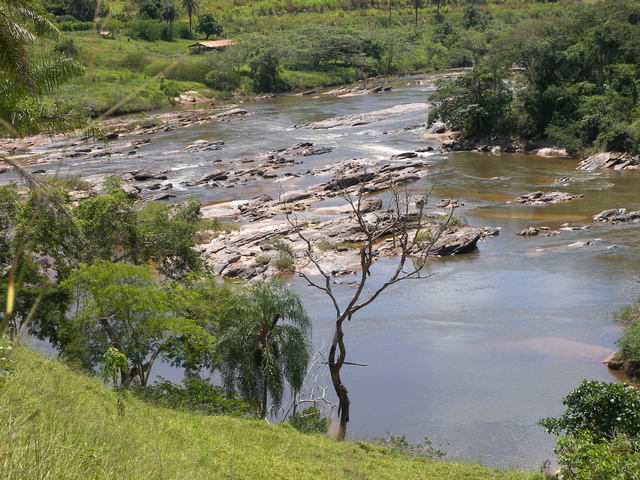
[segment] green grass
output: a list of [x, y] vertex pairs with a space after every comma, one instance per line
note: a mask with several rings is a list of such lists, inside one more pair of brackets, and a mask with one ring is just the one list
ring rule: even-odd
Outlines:
[[186, 480], [211, 479], [284, 480], [341, 479], [520, 480], [541, 478], [537, 475], [515, 472], [501, 472], [474, 465], [442, 463], [421, 458], [406, 457], [369, 444], [337, 443], [323, 436], [300, 434], [288, 425], [268, 425], [261, 421], [202, 415], [152, 406], [134, 398], [113, 392], [96, 379], [75, 373], [60, 363], [43, 359], [33, 352], [22, 348], [14, 353], [14, 370], [0, 381], [0, 466], [3, 480], [83, 479], [145, 480], [149, 479]]

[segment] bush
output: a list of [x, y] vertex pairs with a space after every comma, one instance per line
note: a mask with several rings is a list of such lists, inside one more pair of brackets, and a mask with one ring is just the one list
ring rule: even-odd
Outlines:
[[253, 89], [255, 93], [276, 92], [282, 89], [283, 83], [279, 75], [279, 65], [280, 59], [278, 53], [272, 48], [268, 48], [254, 56], [249, 62], [253, 84]]
[[168, 26], [159, 21], [151, 20], [135, 20], [137, 21], [128, 22], [126, 31], [127, 35], [134, 39], [154, 42], [163, 39], [163, 33], [168, 27]]
[[603, 442], [620, 434], [636, 437], [640, 436], [640, 391], [630, 385], [584, 380], [581, 385], [561, 401], [568, 408], [559, 418], [546, 418], [539, 422], [549, 433], [557, 435], [565, 435], [577, 437], [582, 433], [586, 433], [595, 439]]
[[617, 436], [605, 444], [587, 434], [583, 433], [576, 437], [563, 437], [558, 440], [558, 445], [555, 452], [559, 460], [561, 478], [565, 480], [637, 480], [640, 476], [640, 440], [621, 435]]
[[147, 387], [141, 387], [134, 389], [135, 393], [144, 400], [169, 408], [183, 409], [201, 412], [210, 415], [232, 415], [251, 416], [255, 411], [255, 406], [244, 400], [238, 399], [230, 392], [225, 390], [221, 387], [213, 385], [207, 381], [200, 378], [184, 378], [181, 386], [164, 380]]
[[87, 31], [93, 29], [93, 22], [70, 21], [68, 22], [64, 22], [59, 24], [60, 30], [65, 31]]
[[150, 61], [146, 55], [142, 52], [131, 52], [123, 57], [119, 62], [119, 66], [126, 69], [134, 71], [142, 72], [149, 63]]
[[73, 58], [79, 56], [79, 49], [72, 38], [64, 38], [54, 46], [54, 51], [59, 54], [65, 56]]
[[320, 410], [314, 407], [310, 407], [291, 416], [289, 422], [294, 428], [300, 432], [309, 434], [314, 433], [326, 433], [329, 425], [329, 419], [322, 417]]
[[240, 86], [242, 78], [238, 72], [230, 69], [212, 69], [206, 76], [203, 83], [208, 87], [216, 90], [225, 91], [232, 91], [237, 90]]

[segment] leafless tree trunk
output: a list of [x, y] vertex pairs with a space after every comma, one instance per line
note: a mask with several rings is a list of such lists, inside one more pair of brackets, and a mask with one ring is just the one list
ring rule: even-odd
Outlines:
[[[342, 380], [341, 373], [343, 366], [351, 363], [346, 361], [347, 351], [344, 336], [344, 322], [351, 319], [356, 313], [371, 303], [387, 288], [403, 280], [425, 278], [429, 276], [423, 274], [423, 268], [430, 251], [447, 227], [453, 213], [453, 208], [444, 220], [428, 224], [425, 210], [432, 190], [427, 187], [417, 196], [412, 194], [408, 187], [393, 186], [390, 191], [391, 197], [389, 208], [373, 215], [363, 213], [363, 201], [365, 194], [361, 188], [355, 194], [345, 191], [344, 196], [351, 208], [351, 214], [364, 234], [365, 239], [360, 246], [360, 264], [361, 270], [355, 287], [355, 291], [345, 304], [341, 304], [332, 287], [333, 276], [322, 267], [312, 244], [305, 234], [297, 219], [287, 218], [299, 237], [306, 245], [305, 254], [321, 278], [313, 278], [302, 271], [300, 274], [309, 285], [321, 291], [329, 297], [335, 310], [335, 321], [333, 337], [329, 349], [328, 363], [332, 384], [338, 399], [339, 428], [335, 438], [342, 441], [345, 437], [350, 416], [350, 400], [348, 391]], [[397, 266], [381, 285], [372, 290], [365, 290], [371, 277], [371, 268], [376, 256], [376, 245], [380, 240], [390, 238], [397, 252]]]

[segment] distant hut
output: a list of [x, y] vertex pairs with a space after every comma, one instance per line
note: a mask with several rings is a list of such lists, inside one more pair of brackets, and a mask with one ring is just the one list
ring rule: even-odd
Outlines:
[[238, 44], [238, 42], [228, 39], [222, 39], [224, 40], [206, 41], [200, 41], [188, 46], [190, 54], [197, 54], [208, 51], [216, 50], [220, 50], [230, 46]]

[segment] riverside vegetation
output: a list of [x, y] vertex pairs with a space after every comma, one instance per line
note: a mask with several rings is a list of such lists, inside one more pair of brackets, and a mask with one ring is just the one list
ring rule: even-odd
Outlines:
[[[319, 435], [302, 435], [294, 431], [323, 432], [329, 423], [317, 409], [296, 410], [310, 360], [310, 322], [299, 297], [274, 278], [247, 285], [215, 280], [194, 248], [198, 238], [212, 238], [237, 226], [200, 218], [197, 201], [174, 205], [136, 202], [117, 180], [106, 180], [99, 195], [80, 179], [32, 176], [13, 160], [1, 157], [28, 185], [0, 187], [0, 300], [6, 306], [0, 317], [0, 436], [0, 461], [8, 478], [300, 478], [473, 478], [510, 479], [543, 478], [535, 474], [493, 471], [482, 467], [435, 461], [441, 454], [428, 443], [413, 447], [401, 436], [381, 444], [333, 442]], [[40, 4], [23, 0], [0, 3], [0, 56], [2, 129], [11, 134], [72, 128], [99, 114], [149, 109], [171, 103], [184, 90], [194, 88], [207, 95], [252, 91], [258, 93], [323, 84], [318, 75], [328, 75], [326, 84], [379, 74], [444, 67], [478, 65], [471, 73], [442, 87], [437, 115], [468, 137], [512, 135], [524, 140], [545, 137], [576, 153], [606, 148], [636, 154], [637, 6], [611, 0], [587, 6], [524, 4], [513, 10], [498, 4], [430, 7], [432, 15], [421, 19], [419, 1], [412, 5], [290, 4], [224, 5], [227, 9], [185, 0], [189, 29], [176, 4], [144, 2], [139, 5], [111, 3], [98, 10], [99, 26], [109, 29], [110, 39], [96, 37], [91, 20], [98, 4], [70, 2], [45, 5], [68, 36], [65, 40]], [[568, 409], [561, 417], [540, 422], [550, 433], [560, 435], [557, 451], [563, 479], [582, 480], [638, 478], [640, 398], [634, 387], [587, 381], [563, 400]], [[168, 55], [178, 59], [188, 42], [173, 36], [217, 35], [222, 29], [242, 42], [224, 53], [190, 57], [180, 68], [169, 68]], [[361, 210], [356, 210], [364, 242], [321, 243], [317, 250], [360, 249], [362, 290], [374, 258], [372, 243], [383, 235], [369, 228]], [[392, 235], [436, 242], [433, 231], [451, 226], [435, 222], [427, 236], [422, 230], [422, 215], [390, 217]], [[630, 323], [620, 342], [623, 358], [635, 363], [638, 341], [635, 306], [622, 315]], [[58, 350], [61, 361], [46, 361], [18, 344], [28, 334], [48, 341]], [[184, 369], [186, 378], [181, 386], [162, 381], [151, 385], [155, 363], [160, 360]], [[290, 390], [295, 413], [289, 423], [268, 427], [263, 420], [281, 408]], [[337, 324], [376, 298], [358, 301], [359, 292], [346, 310], [337, 309]], [[610, 27], [624, 34], [615, 42], [597, 22], [612, 10], [616, 12]], [[87, 95], [98, 102], [105, 84], [120, 78], [120, 86], [102, 104], [88, 105]], [[523, 77], [506, 76], [504, 60], [528, 67]], [[563, 50], [577, 54], [581, 68], [567, 73], [555, 67], [571, 65]], [[534, 32], [526, 46], [509, 41], [519, 30]], [[275, 41], [274, 27], [286, 27], [287, 42]], [[413, 244], [403, 243], [399, 272], [408, 255]], [[578, 25], [584, 25], [594, 41], [582, 42]], [[151, 61], [139, 52], [142, 44], [158, 55]], [[207, 372], [220, 373], [221, 385], [211, 384]], [[344, 344], [337, 362], [330, 357], [331, 368], [344, 361]], [[345, 189], [345, 177], [334, 180], [336, 190]], [[205, 74], [197, 79], [188, 75], [189, 67]], [[41, 47], [52, 53], [50, 57], [33, 55]], [[294, 266], [291, 257], [286, 265], [275, 262], [280, 271]], [[140, 103], [134, 108], [127, 99], [132, 94]], [[338, 328], [333, 347], [344, 340]], [[341, 407], [350, 405], [345, 387]], [[472, 245], [485, 233], [474, 230]], [[105, 57], [88, 54], [95, 46]], [[456, 52], [470, 57], [457, 63]], [[420, 273], [422, 261], [413, 262]]]
[[[496, 52], [503, 52], [513, 61], [531, 57], [526, 49], [538, 40], [534, 35], [547, 35], [558, 39], [547, 53], [539, 52], [546, 59], [567, 47], [559, 34], [571, 18], [576, 25], [574, 10], [584, 8], [571, 2], [547, 3], [524, 2], [513, 5], [481, 2], [424, 4], [420, 2], [309, 2], [193, 2], [184, 5], [156, 0], [140, 2], [100, 2], [100, 8], [91, 0], [45, 1], [44, 6], [55, 18], [63, 34], [56, 39], [41, 38], [29, 49], [74, 63], [84, 71], [43, 98], [46, 112], [64, 113], [66, 118], [80, 119], [105, 113], [128, 113], [155, 109], [174, 103], [181, 93], [190, 100], [209, 98], [231, 98], [232, 94], [241, 94], [303, 89], [348, 83], [374, 76], [472, 66]], [[187, 46], [194, 41], [191, 37], [206, 37], [220, 34], [240, 43], [222, 51], [187, 56]], [[632, 61], [611, 56], [615, 46], [602, 46], [608, 56], [603, 60], [606, 64], [629, 65]], [[548, 119], [542, 117], [526, 126], [526, 136], [542, 132]], [[530, 102], [544, 94], [547, 86], [540, 84], [538, 90], [528, 89]], [[517, 43], [509, 41], [521, 31], [531, 31], [530, 39]], [[590, 14], [594, 23], [604, 11], [620, 10], [615, 7]], [[541, 112], [549, 112], [538, 98], [536, 105]], [[108, 38], [102, 38], [96, 30], [109, 32]], [[0, 113], [4, 118], [10, 110], [6, 105]], [[22, 131], [35, 130], [25, 125]], [[540, 80], [549, 83], [556, 79]]]

